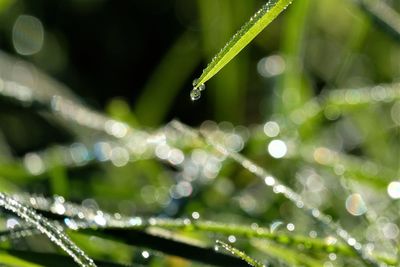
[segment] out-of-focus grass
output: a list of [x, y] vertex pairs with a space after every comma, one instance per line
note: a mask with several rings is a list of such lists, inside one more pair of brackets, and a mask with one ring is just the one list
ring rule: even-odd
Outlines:
[[[244, 51], [208, 83], [202, 99], [194, 104], [188, 99], [192, 81], [211, 58], [264, 1], [199, 0], [192, 3], [183, 0], [164, 2], [171, 9], [162, 9], [157, 1], [137, 2], [137, 12], [143, 12], [142, 7], [148, 7], [149, 27], [143, 31], [150, 36], [156, 26], [172, 34], [164, 55], [152, 62], [155, 67], [147, 72], [136, 69], [120, 74], [113, 65], [89, 66], [93, 69], [107, 67], [116, 87], [129, 82], [135, 72], [145, 76], [142, 88], [135, 88], [121, 96], [115, 94], [114, 86], [107, 88], [109, 100], [104, 112], [112, 119], [125, 122], [133, 130], [123, 138], [116, 138], [109, 134], [112, 128], [101, 131], [86, 128], [45, 108], [0, 97], [0, 191], [19, 194], [23, 192], [48, 196], [61, 195], [80, 206], [134, 219], [139, 214], [144, 222], [147, 216], [181, 218], [182, 225], [151, 225], [138, 229], [110, 229], [86, 231], [67, 231], [72, 239], [93, 258], [118, 263], [152, 266], [202, 266], [197, 261], [205, 254], [207, 263], [224, 266], [241, 261], [229, 255], [221, 255], [213, 250], [216, 239], [229, 244], [262, 263], [316, 266], [362, 266], [359, 256], [326, 227], [305, 214], [283, 196], [266, 187], [265, 183], [216, 151], [211, 145], [197, 141], [164, 125], [170, 117], [182, 118], [188, 125], [199, 119], [208, 121], [199, 126], [201, 132], [210, 132], [212, 140], [229, 148], [238, 150], [298, 193], [302, 199], [330, 216], [370, 249], [375, 259], [395, 266], [399, 232], [398, 201], [388, 186], [400, 178], [400, 99], [394, 92], [399, 91], [400, 67], [400, 45], [394, 34], [381, 24], [371, 9], [360, 8], [359, 1], [297, 0]], [[77, 74], [72, 58], [76, 57], [72, 44], [81, 41], [68, 39], [64, 23], [68, 18], [53, 18], [44, 1], [33, 6], [21, 1], [0, 1], [0, 49], [15, 54], [11, 33], [17, 17], [22, 14], [30, 14], [42, 20], [46, 37], [42, 50], [33, 56], [16, 56], [55, 72], [65, 84], [76, 84], [75, 93], [86, 96], [84, 73]], [[23, 238], [0, 240], [0, 263], [9, 266], [24, 266], [22, 260], [47, 266], [66, 259], [45, 239], [35, 235]], [[84, 25], [112, 8], [110, 1], [84, 9], [73, 1], [63, 8]], [[13, 79], [34, 88], [47, 77], [23, 75], [18, 61], [1, 65], [0, 78]], [[142, 43], [141, 32], [133, 30], [111, 40], [103, 39], [110, 44], [121, 44], [132, 35], [138, 45], [130, 48], [136, 53], [150, 55], [156, 46]], [[145, 139], [136, 138], [141, 127], [151, 134], [150, 143], [157, 144], [155, 154], [141, 151]], [[275, 158], [268, 148], [272, 140], [281, 140], [286, 146], [287, 152], [283, 158]], [[10, 229], [17, 217], [1, 212], [0, 227]], [[65, 221], [53, 204], [44, 214], [64, 225]], [[400, 6], [396, 1], [386, 1], [397, 18]], [[87, 98], [82, 101], [101, 110], [100, 100]], [[165, 16], [178, 17], [176, 25], [165, 23]], [[117, 20], [109, 17], [109, 29], [118, 29]], [[14, 69], [18, 75], [2, 77]], [[54, 59], [64, 59], [55, 69]], [[273, 128], [267, 121], [277, 123], [279, 130]], [[113, 51], [117, 54], [125, 50], [118, 46]], [[246, 226], [231, 229], [232, 223]], [[172, 159], [179, 161], [183, 154], [183, 161], [176, 165]], [[13, 251], [23, 249], [31, 252]]]

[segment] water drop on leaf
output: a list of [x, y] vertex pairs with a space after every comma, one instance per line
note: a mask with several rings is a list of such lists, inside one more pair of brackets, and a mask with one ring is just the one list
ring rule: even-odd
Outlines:
[[197, 89], [200, 91], [206, 90], [205, 89], [205, 84], [200, 84], [202, 85], [199, 85]]
[[196, 100], [200, 99], [201, 95], [201, 91], [197, 89], [193, 89], [190, 94], [190, 97], [192, 101], [196, 101]]

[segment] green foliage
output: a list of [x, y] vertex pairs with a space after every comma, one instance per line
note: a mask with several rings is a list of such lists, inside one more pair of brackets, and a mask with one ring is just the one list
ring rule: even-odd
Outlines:
[[[69, 51], [67, 43], [63, 43], [62, 30], [47, 28], [44, 19], [45, 38], [42, 50], [30, 55], [20, 54], [25, 60], [0, 53], [0, 266], [11, 266], [179, 266], [398, 266], [400, 175], [400, 83], [399, 5], [396, 1], [362, 0], [300, 0], [271, 0], [267, 2], [252, 0], [199, 0], [194, 2], [176, 1], [174, 10], [185, 29], [174, 35], [172, 29], [165, 29], [172, 40], [140, 91], [136, 100], [115, 96], [114, 87], [110, 87], [110, 98], [103, 111], [94, 108], [68, 88], [42, 73], [28, 61], [51, 71], [58, 69], [66, 84], [75, 82], [74, 71], [62, 67]], [[19, 32], [15, 22], [20, 14], [30, 13], [28, 1], [0, 1], [1, 37], [9, 41], [9, 47], [36, 45], [35, 28], [30, 24]], [[194, 98], [199, 97], [205, 83], [212, 89], [205, 102], [193, 103], [188, 100], [186, 90], [201, 63], [206, 61], [222, 47], [193, 85]], [[90, 17], [89, 12], [112, 11], [107, 1], [91, 2], [72, 1], [66, 6]], [[173, 116], [194, 119], [187, 124], [194, 125], [198, 118], [207, 120], [195, 128], [177, 120], [167, 121]], [[258, 4], [264, 5], [236, 34], [233, 33]], [[131, 48], [139, 53], [145, 53], [147, 64], [155, 53], [150, 46], [140, 52], [139, 46]], [[159, 12], [171, 3], [158, 2], [159, 10], [148, 2], [137, 4]], [[117, 42], [108, 35], [104, 40], [118, 58]], [[145, 21], [147, 26], [168, 24], [163, 18]], [[251, 42], [253, 46], [245, 53], [238, 53]], [[0, 41], [0, 48], [7, 51], [7, 41]], [[110, 28], [119, 18], [110, 16]], [[140, 32], [136, 31], [135, 42], [140, 42]], [[146, 36], [153, 30], [145, 28]], [[119, 74], [112, 68], [110, 75]], [[278, 15], [290, 6], [283, 16]]]
[[231, 39], [212, 60], [204, 70], [201, 76], [193, 82], [194, 89], [197, 89], [204, 84], [223, 68], [227, 64], [246, 46], [267, 26], [282, 12], [283, 12], [292, 1], [290, 0], [273, 0], [267, 2]]

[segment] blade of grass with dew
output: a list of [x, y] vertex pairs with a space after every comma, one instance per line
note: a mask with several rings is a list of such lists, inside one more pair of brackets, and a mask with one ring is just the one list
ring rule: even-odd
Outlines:
[[216, 243], [216, 248], [221, 247], [229, 252], [234, 255], [241, 259], [251, 266], [256, 267], [265, 267], [265, 265], [259, 262], [252, 258], [242, 251], [234, 247], [219, 240], [217, 240]]
[[290, 266], [298, 266], [317, 267], [321, 266], [321, 262], [303, 253], [299, 253], [298, 251], [294, 251], [290, 249], [273, 244], [269, 242], [265, 242], [260, 240], [252, 240], [251, 242], [254, 247], [258, 248], [258, 249], [271, 257], [287, 263]]
[[94, 267], [96, 266], [92, 259], [91, 259], [78, 247], [59, 229], [45, 218], [37, 213], [33, 210], [23, 205], [14, 199], [3, 193], [0, 193], [0, 207], [1, 207], [13, 213], [27, 222], [33, 225], [41, 232], [47, 236], [50, 240], [56, 244], [61, 248], [68, 254], [73, 258], [76, 263], [83, 267]]
[[219, 53], [217, 54], [203, 71], [202, 75], [194, 82], [194, 89], [198, 90], [198, 89], [216, 74], [227, 64], [246, 46], [267, 26], [282, 12], [286, 9], [288, 5], [292, 3], [292, 0], [272, 0], [263, 5], [263, 6], [231, 39]]
[[[347, 256], [356, 256], [351, 249], [341, 243], [333, 244], [328, 244], [325, 240], [297, 235], [274, 233], [267, 228], [242, 225], [221, 223], [212, 221], [205, 221], [197, 220], [189, 221], [182, 219], [152, 218], [132, 217], [122, 218], [116, 222], [110, 220], [113, 216], [103, 211], [106, 223], [104, 228], [113, 228], [124, 229], [125, 231], [134, 230], [145, 230], [149, 227], [153, 227], [189, 233], [190, 232], [206, 232], [223, 235], [231, 235], [270, 240], [285, 246], [296, 246], [303, 245], [315, 251], [328, 252], [334, 251]], [[63, 202], [65, 212], [62, 217], [50, 208], [54, 206], [54, 199], [49, 199], [27, 195], [17, 195], [18, 200], [27, 205], [32, 205], [30, 201], [34, 200], [34, 203], [41, 203], [40, 206], [33, 206], [47, 217], [63, 222], [64, 216], [72, 218], [77, 217], [79, 213], [82, 219], [88, 221], [88, 225], [80, 224], [78, 231], [90, 228], [90, 219], [87, 214], [88, 210], [78, 205], [68, 202]], [[20, 237], [33, 235], [41, 233], [29, 227], [27, 228], [8, 230], [0, 232], [0, 240], [7, 240]], [[136, 224], [130, 222], [141, 222]]]
[[[211, 221], [191, 221], [188, 223], [183, 219], [148, 218], [136, 217], [131, 217], [126, 220], [141, 221], [141, 224], [128, 224], [125, 227], [123, 224], [118, 226], [111, 224], [107, 221], [106, 225], [103, 229], [119, 229], [128, 233], [129, 231], [136, 230], [144, 231], [148, 229], [152, 233], [151, 229], [167, 229], [173, 231], [181, 231], [180, 234], [193, 232], [202, 233], [206, 232], [225, 236], [229, 235], [240, 236], [252, 239], [267, 240], [285, 247], [295, 250], [301, 247], [306, 247], [311, 253], [336, 253], [343, 257], [356, 257], [357, 255], [345, 245], [339, 242], [333, 243], [329, 243], [327, 239], [313, 238], [305, 236], [281, 233], [276, 233], [270, 232], [267, 228], [259, 227], [255, 228], [250, 226], [242, 225], [228, 224]], [[92, 255], [104, 255], [104, 249], [93, 246], [88, 246], [88, 242], [83, 242], [92, 235], [86, 235], [86, 230], [91, 229], [90, 223], [87, 225], [81, 224], [78, 229], [74, 229], [68, 232], [75, 242]], [[38, 230], [31, 227], [18, 229], [8, 230], [0, 232], [0, 241], [4, 241], [26, 237], [41, 234]], [[373, 254], [373, 257], [389, 265], [397, 265], [396, 259], [390, 257], [377, 254]], [[42, 213], [46, 214], [46, 217], [56, 219], [61, 223], [65, 217], [58, 214], [48, 209], [39, 209]], [[63, 204], [74, 205], [74, 212], [78, 213], [85, 214], [82, 208], [73, 204], [66, 202]], [[117, 252], [122, 252], [120, 247]], [[68, 212], [68, 216], [73, 215]], [[105, 211], [103, 215], [108, 215]], [[70, 210], [66, 207], [66, 211]]]
[[[108, 229], [112, 230], [117, 229], [128, 234], [130, 230], [137, 231], [143, 231], [152, 233], [151, 229], [159, 229], [170, 230], [170, 238], [176, 231], [189, 232], [207, 232], [226, 236], [228, 235], [241, 236], [253, 239], [264, 239], [283, 246], [297, 249], [302, 246], [313, 252], [329, 253], [334, 252], [346, 257], [358, 257], [356, 252], [343, 243], [337, 242], [332, 243], [325, 239], [311, 238], [304, 236], [285, 233], [271, 232], [268, 228], [241, 225], [229, 224], [210, 221], [204, 221], [198, 220], [188, 221], [184, 219], [149, 218], [139, 217], [122, 217], [116, 221], [112, 215], [102, 211], [105, 220], [105, 224], [102, 228], [106, 231]], [[68, 229], [84, 233], [91, 230], [93, 226], [91, 222], [92, 211], [91, 210], [70, 202], [63, 202], [65, 213], [61, 216], [50, 207], [54, 207], [55, 199], [46, 198], [29, 195], [19, 195], [13, 195], [22, 203], [33, 207], [38, 210], [47, 217], [58, 221], [65, 224]], [[38, 234], [39, 232], [30, 228], [22, 228], [24, 229], [8, 230], [0, 233], [0, 240], [5, 240]], [[71, 228], [64, 220], [65, 216], [72, 218], [78, 217], [78, 213], [81, 221], [77, 230], [75, 226]], [[395, 259], [388, 257], [383, 257], [379, 254], [371, 253], [373, 258], [378, 259], [390, 265]], [[95, 252], [90, 250], [91, 254]], [[126, 244], [130, 244], [129, 240]], [[162, 235], [158, 234], [159, 238]]]
[[[366, 249], [365, 245], [360, 243], [353, 237], [338, 223], [333, 222], [330, 217], [323, 213], [317, 208], [309, 204], [304, 202], [303, 198], [289, 187], [285, 186], [280, 180], [270, 174], [263, 168], [241, 154], [233, 151], [229, 151], [220, 143], [212, 138], [207, 131], [198, 131], [176, 120], [171, 122], [171, 126], [180, 131], [191, 135], [196, 138], [201, 142], [204, 142], [213, 147], [219, 152], [235, 161], [245, 169], [247, 170], [255, 176], [258, 177], [264, 181], [268, 178], [272, 178], [272, 182], [266, 182], [265, 185], [273, 188], [276, 194], [282, 194], [286, 199], [290, 201], [300, 209], [310, 216], [316, 221], [323, 225], [336, 236], [345, 242], [358, 256], [361, 261], [367, 266], [381, 266], [376, 260], [366, 253]], [[355, 239], [360, 246], [360, 249], [356, 249], [356, 247], [349, 244], [348, 240]], [[300, 200], [301, 206], [297, 205]]]
[[222, 266], [241, 266], [242, 261], [233, 256], [220, 253], [211, 248], [204, 246], [200, 246], [196, 243], [183, 242], [182, 240], [176, 240], [170, 237], [164, 236], [159, 233], [153, 234], [146, 232], [134, 230], [128, 231], [128, 232], [123, 229], [111, 228], [99, 228], [95, 230], [82, 230], [82, 233], [93, 235], [123, 243], [137, 247], [145, 247], [162, 252], [166, 254], [178, 256], [187, 259], [208, 264]]
[[[87, 253], [91, 255], [93, 259], [106, 259], [110, 262], [121, 263], [129, 263], [133, 264], [137, 263], [137, 258], [132, 255], [132, 246], [125, 244], [121, 242], [115, 242], [114, 240], [106, 239], [100, 237], [89, 235], [76, 231], [66, 230], [71, 239], [81, 248]], [[95, 238], [97, 242], [91, 242]], [[62, 223], [62, 221], [59, 222]], [[97, 260], [94, 261], [97, 262]]]
[[[238, 26], [242, 24], [254, 10], [254, 0], [249, 0], [245, 1], [239, 0], [223, 0], [219, 1], [211, 0], [197, 0], [202, 31], [202, 48], [205, 58], [211, 58], [217, 50], [224, 45], [235, 32]], [[212, 90], [211, 99], [216, 120], [221, 121], [226, 120], [235, 123], [242, 123], [245, 113], [246, 108], [243, 99], [246, 94], [249, 64], [249, 53], [243, 53], [237, 56], [236, 60], [227, 65], [221, 73], [210, 82], [210, 88], [218, 88], [218, 90]]]

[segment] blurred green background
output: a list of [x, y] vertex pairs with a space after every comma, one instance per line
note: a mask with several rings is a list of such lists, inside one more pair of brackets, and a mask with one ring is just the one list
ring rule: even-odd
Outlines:
[[[16, 58], [15, 64], [8, 67], [18, 69], [18, 59], [30, 62], [71, 89], [85, 104], [133, 127], [152, 131], [176, 118], [189, 125], [197, 127], [207, 120], [215, 121], [214, 128], [239, 136], [245, 145], [243, 153], [276, 175], [315, 205], [350, 228], [362, 240], [370, 241], [365, 230], [382, 216], [397, 226], [399, 218], [396, 213], [397, 205], [386, 194], [388, 182], [400, 179], [399, 102], [353, 106], [348, 104], [327, 107], [323, 116], [297, 123], [304, 113], [297, 113], [314, 97], [334, 89], [370, 88], [380, 84], [395, 85], [400, 82], [400, 37], [380, 25], [373, 16], [361, 8], [356, 0], [297, 0], [207, 85], [200, 101], [192, 102], [188, 96], [193, 82], [212, 57], [264, 2], [257, 0], [176, 0], [116, 1], [96, 0], [45, 1], [0, 0], [0, 49]], [[296, 230], [308, 236], [311, 230], [319, 228], [281, 197], [260, 186], [261, 182], [231, 162], [218, 162], [218, 176], [204, 182], [188, 181], [180, 169], [153, 159], [135, 160], [118, 168], [110, 162], [102, 163], [86, 160], [71, 169], [54, 160], [54, 164], [43, 172], [30, 173], [25, 166], [33, 151], [45, 151], [49, 163], [62, 146], [81, 151], [105, 139], [102, 135], [63, 123], [44, 113], [0, 97], [0, 189], [7, 192], [27, 192], [49, 196], [56, 194], [81, 204], [129, 215], [186, 217], [198, 211], [204, 219], [226, 222], [269, 224], [277, 220], [296, 223]], [[140, 252], [131, 253], [133, 248], [100, 239], [90, 243], [90, 236], [74, 234], [74, 240], [92, 256], [123, 262], [134, 262]], [[293, 141], [293, 155], [282, 161], [268, 154], [267, 144], [275, 136], [267, 134], [266, 121], [278, 121], [280, 138]], [[308, 162], [303, 152], [304, 147], [314, 149], [324, 145], [346, 155], [340, 164], [324, 166]], [[345, 201], [352, 191], [362, 192], [375, 221], [346, 214]], [[152, 266], [185, 266], [190, 263], [173, 258], [162, 261], [156, 256], [151, 262]], [[197, 145], [178, 144], [186, 155], [193, 158], [208, 150]], [[172, 192], [177, 188], [187, 188], [188, 182], [191, 192], [176, 199]], [[396, 12], [400, 12], [400, 1], [384, 1]], [[310, 188], [315, 180], [324, 184], [320, 189]], [[22, 246], [30, 247], [38, 241], [29, 239]], [[241, 247], [252, 251], [248, 243], [238, 240]], [[396, 238], [387, 238], [398, 248], [398, 227]], [[206, 237], [196, 233], [191, 236], [206, 242]], [[388, 209], [386, 215], [378, 214], [383, 207]], [[346, 170], [345, 175], [336, 169], [342, 167]], [[264, 257], [260, 252], [252, 252], [258, 257]], [[371, 203], [378, 198], [381, 205]], [[287, 141], [289, 151], [292, 143]], [[179, 135], [174, 140], [178, 143]]]

